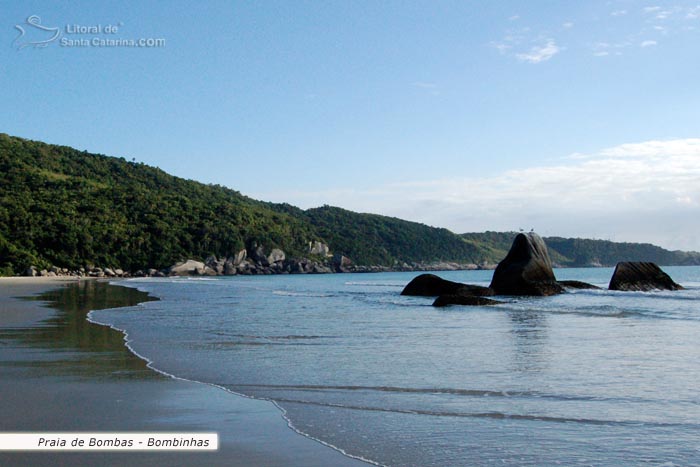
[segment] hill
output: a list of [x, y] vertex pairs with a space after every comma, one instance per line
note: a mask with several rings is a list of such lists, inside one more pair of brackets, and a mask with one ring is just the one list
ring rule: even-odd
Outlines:
[[[132, 271], [149, 268], [161, 269], [186, 258], [203, 259], [209, 256], [228, 257], [243, 249], [251, 251], [259, 245], [267, 249], [280, 248], [291, 258], [309, 257], [309, 242], [323, 242], [334, 253], [345, 255], [359, 265], [379, 265], [391, 267], [405, 263], [421, 265], [437, 262], [496, 263], [505, 256], [513, 237], [512, 233], [487, 233], [456, 235], [448, 230], [385, 216], [358, 213], [330, 206], [303, 210], [290, 205], [260, 202], [226, 187], [204, 184], [170, 175], [157, 168], [127, 160], [0, 134], [0, 274], [18, 274], [31, 265], [43, 268], [53, 265], [74, 269], [91, 265], [117, 267]], [[651, 245], [617, 244], [589, 240], [547, 239], [553, 250], [553, 259], [563, 265], [584, 265], [595, 259], [606, 265], [616, 258], [646, 259], [664, 264], [698, 264], [700, 255], [667, 251]]]
[[[575, 238], [543, 237], [546, 243], [553, 262], [560, 266], [569, 267], [613, 266], [622, 261], [648, 261], [663, 265], [700, 265], [700, 253], [694, 252], [670, 251], [651, 244], [614, 242], [610, 241]], [[461, 237], [494, 257], [504, 257], [510, 247], [515, 232], [484, 232], [482, 233], [464, 233]]]

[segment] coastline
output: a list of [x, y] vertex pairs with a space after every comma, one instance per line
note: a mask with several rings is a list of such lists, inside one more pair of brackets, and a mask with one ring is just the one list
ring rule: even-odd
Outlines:
[[[17, 298], [70, 291], [70, 299], [88, 307], [92, 304], [75, 295], [80, 282], [83, 288], [98, 288], [101, 300], [117, 289], [129, 290], [132, 301], [134, 289], [99, 282], [57, 277], [53, 278], [0, 278], [0, 346], [3, 350], [0, 362], [0, 409], [3, 413], [0, 430], [5, 432], [60, 431], [217, 431], [220, 437], [220, 449], [215, 452], [86, 452], [18, 453], [0, 452], [1, 465], [182, 465], [353, 466], [368, 465], [301, 435], [289, 428], [279, 409], [271, 402], [245, 398], [210, 385], [167, 377], [147, 367], [147, 363], [131, 353], [126, 346], [121, 332], [77, 318], [73, 310], [46, 307], [46, 302]], [[107, 299], [106, 306], [117, 306]]]

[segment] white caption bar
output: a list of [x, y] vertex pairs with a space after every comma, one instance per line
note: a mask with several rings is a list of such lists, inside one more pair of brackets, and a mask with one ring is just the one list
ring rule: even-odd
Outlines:
[[200, 451], [214, 451], [219, 449], [219, 438], [218, 433], [144, 433], [122, 432], [76, 433], [0, 433], [0, 451], [146, 451], [171, 451], [175, 450]]

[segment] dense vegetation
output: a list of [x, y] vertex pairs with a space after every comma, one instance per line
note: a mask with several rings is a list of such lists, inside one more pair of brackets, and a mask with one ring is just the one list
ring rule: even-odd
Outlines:
[[[307, 256], [309, 241], [321, 241], [328, 244], [332, 252], [346, 255], [358, 264], [393, 265], [399, 263], [447, 261], [479, 263], [486, 261], [495, 263], [502, 259], [512, 242], [513, 233], [493, 233], [457, 235], [449, 231], [385, 216], [362, 214], [327, 206], [305, 211], [289, 205], [259, 202], [225, 187], [204, 184], [168, 175], [160, 169], [122, 159], [93, 154], [66, 147], [46, 144], [0, 134], [0, 274], [19, 273], [30, 265], [46, 267], [52, 264], [73, 269], [88, 265], [115, 266], [132, 271], [149, 267], [163, 268], [183, 259], [227, 256], [256, 244], [269, 249], [279, 247], [292, 257]], [[698, 263], [698, 255], [667, 251], [651, 245], [616, 244], [586, 240], [548, 239], [555, 261], [567, 265], [585, 265], [596, 259], [604, 265], [622, 259], [648, 259], [663, 264]]]
[[[553, 262], [561, 266], [569, 267], [612, 266], [621, 261], [648, 261], [663, 265], [695, 265], [700, 264], [700, 253], [676, 251], [670, 251], [651, 244], [623, 243], [609, 241], [574, 238], [544, 237], [546, 243]], [[482, 233], [462, 233], [461, 237], [478, 248], [496, 257], [502, 258], [507, 252], [516, 233], [512, 232], [486, 232]]]

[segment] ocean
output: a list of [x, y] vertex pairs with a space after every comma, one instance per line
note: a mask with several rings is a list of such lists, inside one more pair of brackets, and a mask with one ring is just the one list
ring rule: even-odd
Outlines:
[[[687, 290], [671, 292], [619, 292], [603, 290], [579, 290], [553, 297], [504, 297], [505, 303], [497, 306], [432, 308], [430, 298], [400, 296], [400, 291], [417, 273], [295, 275], [201, 278], [135, 279], [118, 283], [145, 291], [162, 299], [132, 307], [94, 311], [89, 319], [127, 332], [128, 346], [157, 370], [181, 378], [217, 385], [234, 393], [274, 401], [293, 429], [353, 456], [388, 466], [624, 466], [631, 465], [675, 466], [700, 465], [700, 267], [664, 267]], [[613, 273], [611, 268], [554, 270], [558, 279], [577, 279], [605, 287]], [[488, 286], [492, 271], [456, 271], [437, 273], [445, 279]]]

